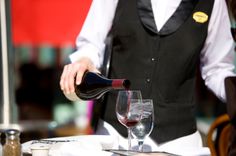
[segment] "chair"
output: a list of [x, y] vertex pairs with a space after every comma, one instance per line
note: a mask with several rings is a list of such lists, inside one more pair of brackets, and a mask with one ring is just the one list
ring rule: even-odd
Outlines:
[[[225, 89], [227, 104], [226, 102], [227, 113], [217, 118], [212, 124], [208, 133], [207, 139], [207, 143], [210, 149], [212, 156], [225, 156], [229, 154], [231, 155], [235, 155], [236, 153], [236, 76], [225, 77]], [[217, 134], [219, 137], [216, 143], [212, 140], [212, 136], [214, 131], [219, 128], [221, 126], [221, 130], [219, 134]], [[216, 150], [216, 146], [217, 144], [218, 148]]]
[[227, 103], [227, 113], [229, 116], [232, 127], [231, 129], [231, 133], [228, 153], [229, 156], [235, 156], [236, 154], [236, 76], [225, 77], [225, 88]]
[[[231, 126], [229, 115], [228, 117], [227, 113], [216, 118], [213, 123], [212, 123], [210, 128], [208, 132], [207, 139], [207, 144], [210, 149], [211, 153], [211, 156], [227, 156], [228, 149], [229, 143], [229, 139], [231, 131], [232, 124]], [[219, 136], [218, 140], [214, 141], [213, 138], [214, 132], [218, 130], [219, 127], [222, 127], [221, 131], [217, 135]], [[216, 146], [217, 144], [218, 148], [216, 148]]]
[[236, 76], [233, 76], [225, 78], [225, 88], [227, 103], [227, 112], [233, 125], [236, 125]]

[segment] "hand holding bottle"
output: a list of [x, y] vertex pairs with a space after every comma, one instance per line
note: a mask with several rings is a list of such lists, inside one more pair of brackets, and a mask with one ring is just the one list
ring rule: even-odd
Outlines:
[[85, 58], [82, 58], [78, 61], [64, 66], [63, 72], [62, 72], [60, 81], [60, 85], [61, 89], [67, 98], [73, 101], [74, 101], [77, 99], [78, 99], [75, 93], [75, 89], [74, 84], [76, 83], [77, 85], [81, 83], [82, 78], [86, 70], [94, 72], [99, 73], [99, 72], [93, 64], [91, 60], [89, 58], [83, 57]]
[[92, 100], [101, 98], [105, 93], [112, 90], [116, 90], [123, 89], [128, 90], [130, 86], [130, 81], [126, 79], [109, 79], [100, 74], [93, 72], [86, 71], [83, 76], [82, 79], [81, 83], [79, 85], [75, 84], [75, 92], [78, 97], [83, 100]]

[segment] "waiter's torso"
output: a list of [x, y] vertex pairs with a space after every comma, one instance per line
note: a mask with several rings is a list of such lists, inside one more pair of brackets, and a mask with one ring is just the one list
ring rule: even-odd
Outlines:
[[[190, 134], [196, 131], [195, 114], [195, 99], [194, 95], [195, 85], [195, 76], [201, 50], [204, 44], [207, 35], [208, 25], [214, 1], [215, 0], [182, 0], [174, 13], [158, 32], [155, 23], [150, 0], [119, 0], [111, 32], [113, 38], [112, 53], [109, 78], [128, 78], [131, 82], [131, 89], [137, 89], [142, 91], [143, 98], [152, 98], [154, 102], [155, 124], [153, 131], [151, 135], [154, 140], [160, 143]], [[106, 98], [106, 103], [103, 109], [103, 119], [113, 125], [121, 133], [125, 135], [127, 130], [118, 122], [115, 112], [115, 104], [117, 92], [110, 92]]]

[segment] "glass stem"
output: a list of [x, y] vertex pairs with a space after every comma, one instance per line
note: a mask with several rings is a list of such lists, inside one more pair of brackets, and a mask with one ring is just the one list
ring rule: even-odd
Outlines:
[[128, 128], [128, 150], [131, 150], [131, 130], [132, 129]]
[[143, 142], [145, 141], [141, 140], [138, 140], [138, 147], [139, 145], [138, 149], [139, 147], [139, 152], [143, 152]]

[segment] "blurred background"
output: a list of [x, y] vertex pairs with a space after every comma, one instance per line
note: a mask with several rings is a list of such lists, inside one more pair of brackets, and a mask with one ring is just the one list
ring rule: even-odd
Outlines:
[[[72, 0], [68, 1], [64, 0], [19, 0], [11, 0], [10, 11], [13, 48], [15, 59], [15, 89], [16, 101], [19, 111], [19, 120], [55, 120], [61, 123], [72, 118], [72, 115], [79, 112], [73, 112], [76, 105], [72, 105], [63, 95], [59, 87], [60, 74], [62, 73], [63, 66], [69, 62], [68, 55], [74, 51], [75, 45], [74, 45], [76, 37], [80, 30], [88, 10], [90, 6], [91, 0]], [[77, 108], [81, 110], [86, 108]]]
[[[64, 65], [69, 62], [68, 55], [74, 51], [75, 47], [75, 39], [80, 30], [87, 13], [90, 6], [91, 0], [72, 0], [68, 1], [64, 0], [13, 0], [5, 0], [5, 13], [8, 45], [9, 71], [10, 98], [15, 98], [10, 100], [11, 110], [11, 123], [19, 123], [22, 130], [22, 142], [38, 138], [82, 134], [88, 134], [92, 133], [90, 127], [91, 109], [93, 104], [92, 101], [85, 101], [71, 102], [66, 99], [60, 89], [59, 84], [60, 76]], [[3, 97], [1, 97], [1, 108], [3, 108]], [[5, 113], [2, 111], [1, 117]], [[1, 0], [2, 10], [3, 5]]]
[[[14, 109], [13, 115], [16, 120], [16, 122], [23, 125], [22, 132], [22, 142], [39, 138], [88, 134], [92, 134], [92, 130], [90, 125], [91, 121], [91, 112], [93, 105], [93, 101], [82, 101], [72, 102], [67, 100], [62, 93], [59, 86], [60, 75], [64, 65], [69, 62], [68, 55], [74, 51], [75, 47], [75, 39], [80, 30], [91, 3], [91, 0], [13, 0], [7, 0], [6, 4], [8, 39], [11, 43], [8, 49], [10, 66], [13, 71], [10, 83], [12, 87], [10, 94], [14, 95], [13, 103]], [[197, 112], [198, 122], [198, 127], [203, 136], [206, 135], [212, 121], [218, 116], [226, 112], [225, 104], [218, 100], [205, 86], [198, 73], [197, 89], [198, 91], [198, 108]]]

